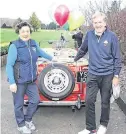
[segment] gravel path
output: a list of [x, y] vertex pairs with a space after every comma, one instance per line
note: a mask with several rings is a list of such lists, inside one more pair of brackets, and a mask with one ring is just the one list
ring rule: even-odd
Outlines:
[[120, 95], [124, 102], [126, 103], [126, 66], [122, 65], [122, 68], [120, 74], [120, 80], [121, 90], [121, 94]]

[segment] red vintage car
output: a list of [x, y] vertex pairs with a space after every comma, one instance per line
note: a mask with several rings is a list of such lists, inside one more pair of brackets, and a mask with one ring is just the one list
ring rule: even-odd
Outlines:
[[[52, 63], [47, 62], [49, 61], [42, 61], [44, 60], [40, 58], [37, 65], [38, 67], [38, 78], [36, 82], [37, 83], [40, 96], [40, 101], [39, 105], [48, 106], [72, 106], [72, 108], [74, 111], [76, 106], [78, 110], [79, 109], [80, 109], [82, 105], [86, 104], [85, 103], [86, 89], [86, 83], [85, 83], [87, 76], [88, 65], [88, 61], [85, 59], [84, 58], [77, 62], [78, 63], [73, 62], [74, 56], [76, 55], [76, 51], [72, 49], [69, 49], [69, 51], [65, 49], [66, 50], [56, 51], [50, 50], [52, 51], [47, 50], [48, 53], [53, 53], [54, 56], [57, 56], [58, 62]], [[28, 98], [26, 95], [24, 99], [25, 105], [28, 104]], [[59, 55], [56, 53], [60, 53]]]

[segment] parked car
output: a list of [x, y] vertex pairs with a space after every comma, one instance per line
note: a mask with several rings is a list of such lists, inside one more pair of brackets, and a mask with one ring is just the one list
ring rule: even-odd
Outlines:
[[[79, 109], [80, 109], [82, 105], [86, 104], [85, 103], [86, 89], [86, 82], [88, 67], [88, 62], [87, 60], [83, 58], [76, 63], [73, 61], [74, 57], [76, 54], [76, 50], [72, 49], [64, 49], [60, 50], [50, 49], [46, 49], [44, 50], [52, 55], [57, 57], [57, 62], [53, 63], [48, 62], [50, 61], [45, 61], [44, 59], [40, 58], [39, 57], [37, 65], [38, 67], [38, 78], [36, 82], [37, 83], [40, 97], [40, 101], [39, 105], [48, 106], [72, 106], [72, 108], [74, 111], [76, 106], [78, 110]], [[25, 105], [28, 104], [28, 98], [26, 95], [24, 99]]]

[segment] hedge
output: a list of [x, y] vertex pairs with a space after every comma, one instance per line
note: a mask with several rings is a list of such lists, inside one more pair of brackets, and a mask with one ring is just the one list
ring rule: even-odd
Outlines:
[[8, 45], [6, 46], [2, 46], [0, 52], [1, 57], [2, 55], [6, 55], [8, 52], [9, 45], [8, 47]]

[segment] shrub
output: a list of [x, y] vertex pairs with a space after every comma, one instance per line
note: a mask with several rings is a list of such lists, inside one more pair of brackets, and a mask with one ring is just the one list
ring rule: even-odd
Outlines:
[[8, 50], [9, 46], [2, 46], [1, 49], [0, 53], [1, 57], [2, 55], [6, 55], [8, 52]]

